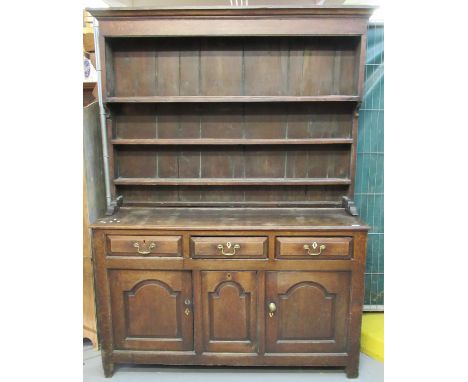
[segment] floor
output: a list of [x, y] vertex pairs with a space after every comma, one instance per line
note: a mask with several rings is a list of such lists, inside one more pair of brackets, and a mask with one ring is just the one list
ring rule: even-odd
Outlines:
[[234, 368], [230, 367], [220, 368], [192, 367], [173, 367], [138, 365], [121, 365], [116, 367], [113, 379], [104, 379], [101, 363], [100, 353], [93, 349], [90, 342], [84, 341], [84, 357], [83, 361], [84, 375], [84, 382], [110, 381], [115, 382], [131, 381], [140, 382], [140, 381], [177, 382], [187, 381], [189, 373], [191, 382], [201, 381], [206, 382], [227, 382], [256, 380], [254, 382], [265, 382], [286, 381], [290, 382], [313, 381], [327, 382], [350, 381], [383, 382], [384, 378], [383, 374], [384, 364], [361, 353], [360, 370], [360, 378], [348, 381], [344, 372], [340, 370], [317, 370], [298, 368]]

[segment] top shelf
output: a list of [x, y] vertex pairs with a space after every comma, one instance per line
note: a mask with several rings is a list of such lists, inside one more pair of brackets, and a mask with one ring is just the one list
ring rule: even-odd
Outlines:
[[325, 95], [323, 96], [153, 96], [131, 97], [108, 97], [106, 101], [108, 103], [211, 103], [234, 102], [244, 103], [255, 102], [360, 102], [360, 96], [342, 95]]

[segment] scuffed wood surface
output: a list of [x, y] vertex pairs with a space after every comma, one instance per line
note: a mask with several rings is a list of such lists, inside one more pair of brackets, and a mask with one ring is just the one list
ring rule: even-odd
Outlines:
[[234, 229], [242, 230], [246, 229], [265, 230], [277, 229], [312, 230], [332, 229], [349, 230], [365, 230], [369, 228], [357, 218], [348, 214], [344, 209], [336, 208], [311, 209], [303, 208], [212, 208], [156, 208], [122, 207], [115, 215], [97, 220], [92, 226], [94, 228], [157, 229], [207, 229], [211, 230]]

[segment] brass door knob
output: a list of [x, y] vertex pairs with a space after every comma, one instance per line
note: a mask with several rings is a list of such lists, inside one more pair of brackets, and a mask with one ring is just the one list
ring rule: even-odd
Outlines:
[[273, 317], [273, 316], [277, 309], [276, 304], [274, 302], [270, 302], [268, 305], [269, 313], [269, 317]]

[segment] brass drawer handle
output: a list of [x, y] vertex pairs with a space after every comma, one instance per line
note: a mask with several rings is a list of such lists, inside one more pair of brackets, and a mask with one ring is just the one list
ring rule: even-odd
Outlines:
[[[140, 243], [136, 242], [135, 241], [133, 245], [136, 249], [137, 247], [137, 252], [142, 255], [146, 255], [150, 254], [152, 249], [156, 246], [154, 242], [150, 242], [147, 246], [146, 243], [146, 241], [143, 241], [143, 249], [140, 248]], [[146, 250], [144, 247], [146, 244]]]
[[315, 251], [318, 246], [317, 242], [313, 242], [311, 246], [307, 244], [304, 245], [304, 249], [306, 250], [308, 255], [315, 256], [317, 256], [321, 254], [323, 249], [324, 251], [326, 248], [326, 246], [322, 244], [322, 245], [319, 246], [319, 251], [318, 253], [312, 252], [310, 247], [312, 247], [313, 251], [314, 249]]
[[269, 316], [270, 318], [274, 316], [275, 311], [276, 313], [277, 308], [275, 303], [274, 302], [270, 302], [268, 305], [269, 312]]
[[218, 244], [217, 247], [218, 250], [221, 250], [221, 253], [226, 256], [232, 256], [236, 254], [236, 249], [240, 249], [240, 245], [238, 244], [232, 244], [231, 242], [227, 242], [226, 244], [227, 250], [230, 250], [232, 246], [233, 250], [232, 252], [225, 252], [224, 249], [224, 245], [222, 244]]

